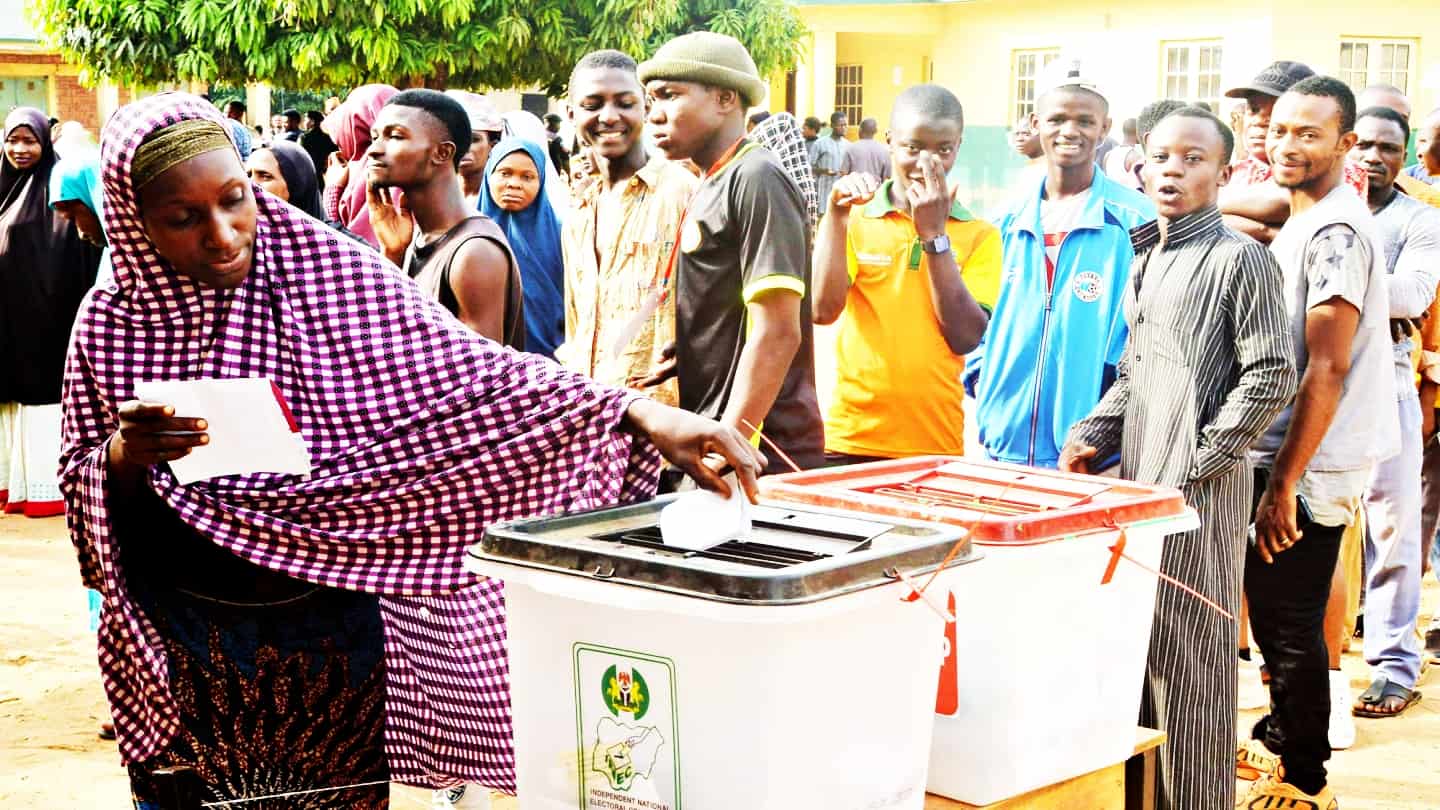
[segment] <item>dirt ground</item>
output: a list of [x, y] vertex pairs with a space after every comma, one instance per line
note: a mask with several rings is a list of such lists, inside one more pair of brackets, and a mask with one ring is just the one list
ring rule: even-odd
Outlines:
[[[62, 519], [33, 520], [0, 516], [0, 651], [0, 808], [128, 808], [126, 781], [113, 743], [98, 741], [95, 732], [105, 712], [95, 659], [93, 635], [86, 628], [85, 594], [79, 583], [74, 559]], [[1337, 753], [1332, 761], [1332, 779], [1345, 810], [1397, 810], [1401, 808], [1440, 808], [1440, 680], [1432, 670], [1421, 681], [1433, 694], [1398, 720], [1357, 720], [1360, 738], [1352, 750]], [[1354, 650], [1345, 657], [1345, 667], [1357, 692], [1366, 683], [1364, 663]], [[409, 791], [396, 794], [396, 808], [427, 808], [426, 797]], [[1427, 582], [1424, 616], [1440, 606], [1440, 588]], [[510, 801], [496, 802], [496, 810], [514, 807]], [[1039, 653], [1036, 665], [1053, 666]]]

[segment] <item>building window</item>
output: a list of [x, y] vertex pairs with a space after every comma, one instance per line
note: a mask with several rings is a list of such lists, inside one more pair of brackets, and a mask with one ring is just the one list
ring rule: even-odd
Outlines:
[[1164, 43], [1163, 97], [1192, 103], [1205, 102], [1212, 110], [1218, 110], [1221, 91], [1222, 45], [1217, 41], [1196, 41], [1190, 42]]
[[1012, 68], [1014, 95], [1013, 99], [1011, 123], [1027, 117], [1034, 113], [1037, 82], [1042, 70], [1060, 56], [1059, 48], [1049, 49], [1013, 51]]
[[1366, 38], [1349, 38], [1341, 40], [1339, 60], [1339, 77], [1357, 92], [1372, 84], [1389, 84], [1397, 88], [1403, 93], [1409, 93], [1408, 82], [1411, 69], [1414, 42], [1409, 40]]
[[863, 94], [863, 67], [859, 65], [837, 65], [836, 72], [834, 112], [844, 113], [852, 126], [862, 120]]

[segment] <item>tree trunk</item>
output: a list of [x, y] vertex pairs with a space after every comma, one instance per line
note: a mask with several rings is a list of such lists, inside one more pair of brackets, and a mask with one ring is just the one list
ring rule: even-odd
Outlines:
[[443, 65], [436, 65], [434, 75], [414, 75], [403, 77], [395, 84], [398, 89], [424, 88], [442, 91], [446, 89], [448, 82], [448, 69]]

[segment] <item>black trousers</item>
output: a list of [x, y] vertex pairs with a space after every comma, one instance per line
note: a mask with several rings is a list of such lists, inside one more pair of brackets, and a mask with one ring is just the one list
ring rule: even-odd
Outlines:
[[[1283, 758], [1285, 781], [1313, 795], [1326, 785], [1325, 763], [1331, 753], [1328, 737], [1330, 705], [1327, 644], [1324, 635], [1324, 616], [1345, 526], [1323, 526], [1300, 517], [1301, 540], [1266, 564], [1252, 545], [1247, 547], [1244, 581], [1252, 631], [1270, 674], [1270, 712], [1255, 727], [1254, 736]], [[1256, 470], [1256, 503], [1268, 480], [1268, 470]]]
[[894, 460], [886, 457], [858, 455], [831, 451], [826, 451], [824, 461], [824, 467], [832, 467], [872, 462]]

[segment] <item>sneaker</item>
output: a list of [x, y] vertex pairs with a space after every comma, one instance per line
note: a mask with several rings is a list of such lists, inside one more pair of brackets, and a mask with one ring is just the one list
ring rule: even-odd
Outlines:
[[1252, 781], [1264, 777], [1281, 775], [1283, 771], [1280, 756], [1271, 752], [1260, 740], [1251, 739], [1241, 742], [1237, 749], [1236, 759], [1237, 779]]
[[1424, 635], [1426, 657], [1429, 662], [1440, 663], [1440, 621], [1432, 620], [1431, 624]]
[[1331, 788], [1327, 785], [1317, 794], [1307, 794], [1294, 786], [1272, 777], [1268, 777], [1255, 783], [1247, 794], [1237, 800], [1235, 807], [1244, 810], [1338, 810], [1338, 802]]
[[466, 790], [465, 785], [455, 787], [435, 790], [432, 794], [432, 810], [449, 810], [465, 797]]
[[1331, 702], [1328, 735], [1330, 745], [1333, 750], [1344, 750], [1352, 746], [1356, 739], [1356, 729], [1353, 717], [1353, 697], [1348, 677], [1341, 670], [1329, 670]]
[[1238, 709], [1243, 710], [1252, 710], [1264, 708], [1269, 705], [1269, 695], [1267, 687], [1262, 682], [1260, 673], [1261, 665], [1256, 659], [1248, 661], [1240, 659], [1238, 669]]

